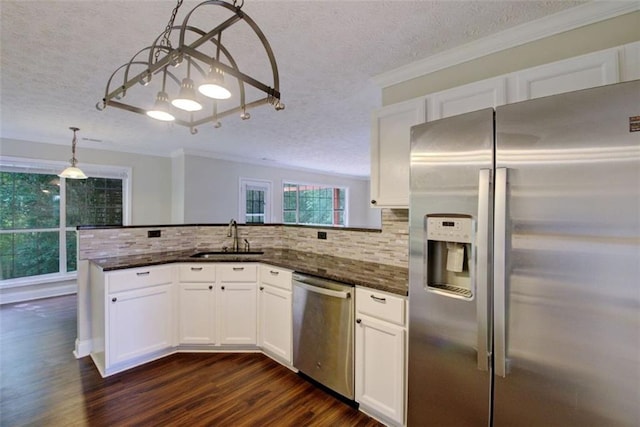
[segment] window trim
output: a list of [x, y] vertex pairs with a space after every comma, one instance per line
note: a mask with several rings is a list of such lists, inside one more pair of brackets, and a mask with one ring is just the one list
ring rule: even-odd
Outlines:
[[[337, 184], [317, 183], [294, 179], [281, 179], [280, 191], [282, 195], [281, 211], [282, 219], [282, 223], [286, 225], [290, 225], [314, 227], [324, 227], [347, 228], [349, 227], [349, 216], [348, 212], [349, 202], [349, 195], [350, 191], [349, 186]], [[313, 224], [299, 223], [299, 211], [296, 209], [296, 223], [285, 223], [284, 218], [284, 184], [291, 184], [301, 186], [315, 186], [336, 189], [334, 188], [344, 189], [345, 193], [344, 220], [344, 224], [340, 225], [333, 224], [329, 225], [325, 224]]]
[[[90, 177], [123, 179], [123, 226], [131, 224], [131, 218], [132, 168], [128, 167], [92, 164], [83, 162], [79, 167]], [[68, 162], [5, 156], [0, 156], [0, 171], [23, 173], [58, 174], [68, 166]], [[0, 280], [0, 289], [5, 289], [17, 287], [54, 283], [77, 278], [77, 272], [61, 272], [66, 269], [66, 245], [60, 244], [59, 271], [54, 273]], [[61, 234], [76, 230], [76, 227], [69, 227], [64, 223], [66, 206], [61, 202], [60, 207], [60, 220], [59, 227], [52, 229], [9, 230], [12, 232], [57, 231]], [[66, 188], [61, 185], [61, 197]]]
[[253, 185], [266, 188], [265, 203], [265, 217], [264, 224], [272, 223], [273, 213], [273, 205], [272, 201], [273, 197], [273, 182], [269, 180], [264, 180], [251, 178], [239, 177], [239, 188], [238, 211], [238, 218], [241, 223], [246, 223], [246, 189], [247, 185]]
[[[131, 206], [132, 184], [131, 179], [132, 171], [132, 167], [92, 164], [83, 162], [79, 166], [89, 177], [108, 178], [117, 178], [123, 180], [123, 226], [131, 225]], [[10, 172], [53, 174], [57, 175], [68, 166], [68, 162], [35, 159], [5, 156], [0, 156], [0, 170]]]

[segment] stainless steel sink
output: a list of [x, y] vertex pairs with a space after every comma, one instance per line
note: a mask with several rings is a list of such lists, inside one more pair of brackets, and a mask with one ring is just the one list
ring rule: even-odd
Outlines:
[[209, 252], [200, 252], [190, 256], [190, 257], [195, 258], [211, 258], [223, 256], [241, 256], [260, 255], [264, 253], [263, 251], [246, 251], [242, 252], [224, 251], [213, 251]]

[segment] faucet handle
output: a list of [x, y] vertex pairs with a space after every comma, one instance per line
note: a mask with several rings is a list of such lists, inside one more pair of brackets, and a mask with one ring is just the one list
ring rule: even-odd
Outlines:
[[245, 252], [249, 252], [250, 250], [250, 244], [249, 242], [245, 237], [244, 242], [244, 246]]

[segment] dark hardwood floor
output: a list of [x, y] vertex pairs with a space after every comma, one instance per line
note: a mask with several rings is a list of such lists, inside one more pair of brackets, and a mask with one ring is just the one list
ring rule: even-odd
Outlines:
[[278, 426], [382, 426], [378, 422], [344, 403], [263, 355], [254, 353], [176, 354], [105, 379], [101, 378], [89, 357], [76, 360], [72, 354], [76, 332], [76, 296], [66, 296], [29, 302], [5, 305], [0, 308], [0, 425], [5, 426]]

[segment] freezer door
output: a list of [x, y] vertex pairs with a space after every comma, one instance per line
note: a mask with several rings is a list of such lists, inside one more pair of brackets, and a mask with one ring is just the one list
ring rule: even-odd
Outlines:
[[[640, 130], [640, 87], [640, 82], [636, 81], [540, 99], [498, 108], [496, 114], [496, 153], [495, 260], [495, 365], [494, 426], [544, 425], [567, 426], [640, 425]], [[497, 235], [501, 228], [507, 234]]]
[[[408, 401], [408, 426], [485, 426], [489, 424], [490, 379], [488, 354], [490, 350], [490, 334], [487, 280], [489, 263], [488, 254], [491, 211], [491, 173], [493, 157], [493, 108], [412, 127], [411, 154], [410, 239]], [[470, 218], [473, 225], [472, 242], [463, 246], [470, 249], [457, 263], [440, 259], [437, 250], [447, 250], [447, 245], [437, 242], [430, 248], [427, 237], [427, 224], [432, 222], [447, 226], [463, 223]], [[440, 277], [431, 270], [440, 268], [454, 278], [458, 270], [467, 268], [472, 289], [465, 294], [450, 293], [443, 287], [429, 288], [427, 277]]]

